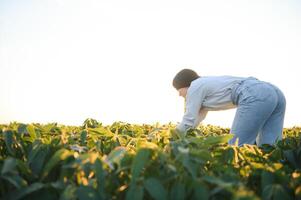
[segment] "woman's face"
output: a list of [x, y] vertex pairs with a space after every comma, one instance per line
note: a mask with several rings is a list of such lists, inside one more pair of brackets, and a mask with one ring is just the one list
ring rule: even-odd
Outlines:
[[186, 98], [188, 87], [186, 87], [178, 89], [179, 96], [184, 97], [182, 98]]

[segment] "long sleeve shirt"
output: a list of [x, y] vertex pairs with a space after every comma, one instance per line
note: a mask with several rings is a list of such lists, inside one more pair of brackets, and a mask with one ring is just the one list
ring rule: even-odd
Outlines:
[[231, 96], [232, 92], [232, 88], [241, 81], [247, 79], [242, 77], [226, 76], [205, 76], [197, 79], [192, 82], [187, 91], [186, 100], [186, 108], [185, 113], [181, 122], [177, 127], [178, 130], [184, 132], [190, 128], [194, 128], [205, 118], [208, 111], [213, 111], [229, 109], [237, 107], [232, 103]]

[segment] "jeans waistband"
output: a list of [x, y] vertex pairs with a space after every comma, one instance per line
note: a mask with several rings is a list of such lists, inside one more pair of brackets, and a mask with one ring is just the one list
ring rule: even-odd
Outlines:
[[254, 77], [249, 77], [245, 79], [238, 82], [232, 87], [231, 98], [232, 102], [234, 105], [238, 105], [239, 95], [240, 94], [242, 90], [240, 89], [242, 85], [243, 85], [247, 82], [252, 81], [257, 81], [258, 79]]

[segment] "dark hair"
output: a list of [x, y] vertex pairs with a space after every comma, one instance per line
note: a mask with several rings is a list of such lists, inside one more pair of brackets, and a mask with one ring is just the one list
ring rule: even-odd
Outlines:
[[177, 73], [173, 80], [173, 86], [177, 89], [183, 88], [185, 87], [189, 87], [192, 81], [193, 81], [199, 78], [200, 77], [195, 71], [188, 69], [183, 69]]

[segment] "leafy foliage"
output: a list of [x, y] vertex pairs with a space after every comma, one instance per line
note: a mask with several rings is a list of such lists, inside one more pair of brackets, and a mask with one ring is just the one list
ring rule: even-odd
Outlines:
[[301, 199], [301, 128], [297, 127], [284, 130], [284, 139], [280, 141], [274, 146], [266, 145], [259, 147], [252, 145], [245, 145], [241, 147], [227, 145], [227, 141], [233, 136], [229, 134], [229, 129], [212, 126], [202, 126], [189, 131], [186, 136], [176, 132], [174, 124], [160, 125], [138, 125], [116, 122], [109, 126], [105, 126], [93, 119], [87, 119], [81, 127], [59, 125], [55, 123], [42, 125], [37, 123], [33, 124], [11, 123], [7, 125], [0, 125], [0, 199], [60, 199], [64, 200], [79, 199], [153, 199], [157, 200], [164, 199], [261, 199]]

